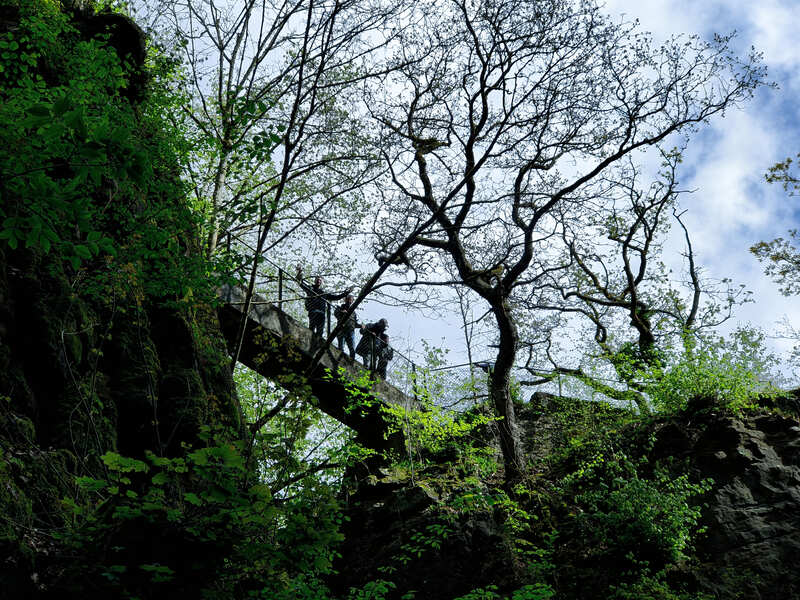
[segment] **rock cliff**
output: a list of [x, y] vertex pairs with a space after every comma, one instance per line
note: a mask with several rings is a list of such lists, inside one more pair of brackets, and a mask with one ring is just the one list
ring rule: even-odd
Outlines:
[[[787, 410], [731, 415], [697, 401], [683, 414], [667, 419], [656, 419], [644, 425], [623, 426], [617, 442], [636, 458], [641, 478], [652, 477], [653, 465], [672, 466], [674, 476], [687, 472], [693, 482], [707, 481], [708, 490], [691, 501], [701, 514], [685, 556], [666, 565], [653, 558], [647, 569], [665, 568], [661, 578], [645, 584], [621, 586], [636, 568], [618, 555], [596, 547], [604, 543], [595, 536], [586, 537], [584, 505], [559, 488], [557, 483], [576, 468], [571, 454], [557, 455], [575, 426], [586, 427], [614, 417], [615, 410], [601, 405], [579, 409], [583, 417], [570, 423], [562, 419], [565, 407], [579, 402], [539, 394], [519, 410], [529, 454], [537, 463], [539, 472], [530, 485], [537, 493], [516, 500], [533, 518], [525, 523], [532, 530], [555, 532], [549, 548], [540, 543], [547, 536], [533, 535], [539, 554], [547, 554], [546, 576], [555, 598], [588, 600], [595, 598], [690, 598], [787, 600], [800, 597], [800, 576], [793, 567], [800, 545], [800, 428], [794, 400], [785, 401]], [[484, 590], [484, 598], [500, 597], [533, 581], [512, 539], [520, 532], [509, 526], [509, 512], [502, 502], [485, 502], [480, 510], [459, 513], [458, 498], [464, 496], [464, 481], [452, 481], [453, 472], [440, 467], [416, 475], [414, 483], [392, 474], [351, 500], [340, 575], [333, 584], [343, 591], [366, 581], [384, 579], [398, 583], [395, 597], [401, 598], [401, 590], [416, 590], [416, 600], [459, 597], [475, 590]], [[485, 480], [470, 493], [490, 497], [499, 489]], [[646, 543], [625, 538], [630, 552], [646, 557]], [[619, 522], [610, 534], [622, 538], [629, 534]]]
[[[29, 138], [15, 142], [18, 162], [3, 161], [2, 208], [7, 228], [13, 215], [28, 241], [0, 244], [0, 514], [0, 596], [19, 598], [55, 595], [86, 597], [94, 586], [90, 572], [75, 573], [83, 557], [89, 562], [108, 549], [71, 547], [63, 538], [65, 522], [81, 522], [81, 509], [68, 500], [86, 501], [86, 491], [77, 485], [110, 477], [102, 458], [108, 451], [143, 460], [146, 451], [162, 457], [181, 456], [184, 444], [196, 443], [204, 428], [238, 428], [239, 418], [227, 354], [212, 307], [199, 301], [190, 305], [155, 277], [169, 278], [169, 269], [184, 273], [192, 254], [199, 254], [180, 195], [168, 193], [170, 184], [179, 190], [173, 166], [153, 160], [147, 145], [160, 143], [138, 106], [145, 96], [144, 39], [141, 30], [123, 16], [78, 9], [62, 14], [55, 3], [2, 2], [0, 32], [6, 45], [14, 43], [21, 64], [29, 56], [36, 71], [2, 72], [0, 99], [7, 111], [19, 110], [16, 126], [30, 129]], [[192, 543], [142, 519], [109, 533], [117, 547], [141, 553], [144, 563], [174, 551], [192, 556]], [[82, 99], [74, 78], [98, 63], [120, 77], [118, 88], [103, 88], [108, 97]], [[82, 171], [83, 152], [91, 152], [95, 163], [108, 159], [96, 172]], [[152, 179], [138, 182], [131, 173], [145, 165]], [[128, 116], [129, 122], [114, 122], [116, 134], [104, 128], [111, 117]], [[47, 218], [30, 232], [24, 229], [43, 213]], [[71, 189], [80, 191], [62, 202], [57, 193]], [[53, 236], [42, 243], [34, 232], [45, 229]], [[22, 185], [15, 184], [30, 173], [41, 176]], [[100, 252], [99, 241], [117, 250]], [[4, 243], [19, 233], [9, 228]], [[80, 247], [72, 261], [66, 251]], [[28, 169], [25, 161], [43, 161]], [[126, 165], [126, 158], [145, 161]]]
[[711, 411], [686, 423], [672, 422], [659, 431], [657, 452], [687, 458], [696, 478], [713, 478], [713, 488], [704, 499], [705, 505], [702, 521], [706, 532], [697, 539], [697, 556], [702, 563], [697, 572], [700, 588], [719, 598], [766, 600], [800, 598], [800, 575], [792, 565], [800, 550], [800, 424], [796, 414], [759, 413], [741, 416], [727, 416]]

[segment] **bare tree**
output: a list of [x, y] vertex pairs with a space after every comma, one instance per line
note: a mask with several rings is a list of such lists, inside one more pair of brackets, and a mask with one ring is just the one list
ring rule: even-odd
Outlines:
[[401, 19], [399, 9], [377, 3], [351, 0], [184, 0], [166, 5], [160, 26], [172, 29], [181, 41], [187, 70], [184, 86], [189, 101], [184, 110], [196, 130], [199, 150], [188, 168], [199, 205], [208, 212], [206, 252], [210, 258], [217, 249], [220, 232], [234, 233], [249, 240], [241, 247], [249, 260], [244, 312], [233, 351], [234, 365], [238, 359], [249, 307], [257, 281], [261, 257], [300, 237], [323, 236], [332, 245], [351, 228], [358, 215], [347, 202], [371, 180], [375, 159], [364, 152], [363, 129], [350, 110], [357, 83], [385, 71], [379, 52], [397, 32], [386, 21], [391, 17]]
[[426, 260], [433, 266], [426, 274], [432, 278], [445, 262], [455, 267], [459, 281], [483, 299], [496, 322], [499, 346], [490, 380], [490, 399], [498, 416], [507, 479], [519, 478], [526, 468], [518, 438], [510, 382], [519, 342], [514, 300], [564, 267], [551, 245], [564, 232], [562, 223], [591, 203], [603, 203], [595, 183], [602, 176], [612, 183], [614, 167], [636, 152], [656, 145], [675, 133], [688, 130], [749, 96], [764, 76], [755, 56], [742, 63], [730, 54], [725, 37], [708, 44], [694, 38], [674, 40], [657, 49], [632, 25], [611, 23], [602, 16], [594, 2], [501, 0], [486, 2], [456, 1], [420, 3], [415, 14], [419, 25], [404, 33], [404, 45], [398, 52], [398, 70], [368, 96], [368, 106], [380, 129], [378, 136], [391, 179], [384, 193], [383, 220], [378, 232], [395, 254], [401, 253], [411, 262]]
[[[748, 298], [743, 289], [734, 287], [728, 280], [716, 283], [705, 281], [697, 265], [689, 233], [682, 221], [677, 202], [679, 194], [677, 174], [681, 153], [676, 149], [660, 152], [662, 163], [660, 177], [644, 189], [639, 183], [640, 170], [629, 158], [615, 169], [611, 178], [607, 174], [597, 178], [595, 196], [603, 201], [583, 204], [581, 213], [564, 223], [561, 235], [568, 267], [556, 274], [551, 273], [547, 282], [533, 290], [521, 303], [529, 309], [579, 317], [590, 324], [591, 336], [597, 347], [587, 355], [613, 366], [613, 380], [604, 381], [582, 366], [567, 367], [554, 349], [554, 340], [564, 328], [554, 327], [528, 345], [527, 370], [547, 380], [548, 374], [574, 377], [595, 391], [618, 400], [636, 402], [640, 411], [647, 412], [646, 383], [639, 380], [642, 373], [661, 367], [668, 348], [681, 345], [701, 330], [716, 327], [730, 317], [733, 305]], [[685, 246], [685, 272], [678, 277], [665, 267], [662, 244], [671, 224], [679, 225]], [[586, 356], [573, 353], [568, 362], [586, 362]], [[622, 384], [622, 389], [612, 385], [615, 381]], [[568, 323], [575, 327], [575, 318]]]
[[180, 84], [188, 100], [183, 110], [195, 133], [194, 154], [187, 169], [198, 205], [207, 212], [206, 252], [210, 257], [216, 251], [220, 232], [254, 233], [257, 241], [265, 231], [273, 236], [273, 244], [308, 222], [320, 224], [323, 213], [327, 224], [346, 219], [347, 210], [334, 215], [339, 201], [368, 181], [369, 161], [364, 155], [357, 122], [349, 113], [348, 89], [380, 65], [373, 52], [385, 44], [386, 19], [397, 11], [370, 3], [334, 0], [180, 0], [163, 4], [153, 25], [161, 34], [178, 40], [186, 70]]

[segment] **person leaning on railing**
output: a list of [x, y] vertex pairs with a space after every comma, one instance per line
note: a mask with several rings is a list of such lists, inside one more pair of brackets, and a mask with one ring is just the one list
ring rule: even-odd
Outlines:
[[394, 351], [389, 344], [389, 338], [387, 334], [383, 333], [378, 335], [378, 340], [376, 343], [376, 350], [377, 362], [376, 371], [381, 377], [386, 378], [386, 371], [389, 361], [391, 361], [394, 355]]
[[353, 296], [349, 294], [345, 298], [345, 302], [335, 308], [334, 314], [338, 323], [344, 322], [337, 338], [339, 350], [344, 351], [344, 343], [346, 343], [348, 348], [351, 359], [355, 359], [355, 349], [354, 334], [356, 327], [360, 327], [355, 312], [348, 317], [346, 316], [352, 306]]
[[377, 354], [381, 344], [380, 336], [385, 334], [385, 332], [388, 327], [388, 320], [382, 317], [378, 322], [360, 326], [361, 337], [356, 348], [356, 354], [363, 357], [365, 365], [375, 369], [376, 364]]
[[353, 288], [349, 288], [340, 294], [325, 292], [322, 288], [323, 278], [316, 275], [313, 286], [308, 285], [302, 281], [302, 269], [298, 265], [296, 273], [296, 279], [304, 291], [308, 295], [305, 300], [305, 306], [309, 319], [309, 327], [313, 333], [322, 338], [325, 323], [325, 319], [328, 302], [332, 302], [344, 298]]

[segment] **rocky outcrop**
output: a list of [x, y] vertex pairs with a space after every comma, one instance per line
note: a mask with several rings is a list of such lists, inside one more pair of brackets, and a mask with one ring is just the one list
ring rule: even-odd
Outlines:
[[346, 597], [350, 588], [358, 588], [371, 581], [388, 581], [397, 586], [388, 593], [387, 598], [399, 598], [410, 589], [415, 591], [414, 598], [420, 600], [447, 600], [464, 595], [488, 582], [501, 584], [515, 581], [513, 558], [505, 541], [503, 526], [488, 509], [465, 516], [456, 516], [443, 507], [453, 498], [447, 498], [424, 482], [396, 485], [386, 482], [360, 492], [350, 500], [349, 517], [342, 530], [346, 540], [336, 565], [339, 574], [331, 582], [337, 597]]
[[[90, 544], [76, 550], [58, 541], [68, 523], [80, 523], [78, 504], [87, 500], [79, 482], [109, 476], [101, 457], [110, 451], [141, 460], [148, 451], [159, 457], [182, 456], [188, 446], [199, 444], [205, 428], [229, 431], [240, 425], [229, 362], [214, 309], [200, 302], [180, 303], [166, 276], [156, 284], [153, 279], [169, 265], [185, 265], [198, 250], [191, 232], [185, 226], [183, 196], [169, 194], [165, 184], [155, 193], [122, 193], [111, 172], [83, 190], [83, 196], [102, 203], [92, 222], [73, 227], [63, 236], [73, 244], [87, 243], [87, 230], [110, 239], [116, 253], [87, 252], [75, 265], [58, 246], [0, 242], [0, 515], [0, 597], [70, 597], [68, 587], [74, 585], [75, 597], [88, 598], [95, 587], [81, 580], [80, 561], [90, 552], [107, 550]], [[148, 159], [145, 149], [155, 134], [142, 124], [134, 104], [144, 96], [144, 44], [141, 30], [123, 16], [76, 9], [66, 17], [70, 25], [54, 29], [47, 42], [63, 42], [62, 54], [41, 55], [36, 65], [43, 100], [49, 102], [48, 89], [63, 89], [71, 84], [59, 61], [73, 60], [79, 66], [87, 54], [69, 55], [84, 40], [93, 39], [92, 50], [108, 64], [114, 64], [114, 55], [127, 66], [125, 84], [97, 101], [129, 109], [129, 128], [141, 160]], [[116, 546], [153, 549], [165, 528], [138, 521], [126, 531], [114, 524], [108, 528]], [[4, 5], [0, 11], [0, 32], [18, 33], [23, 9], [31, 13], [38, 5], [20, 2], [20, 9]], [[35, 188], [9, 193], [3, 182], [3, 210], [35, 203]], [[63, 180], [77, 186], [73, 166], [54, 160], [47, 164], [47, 176], [58, 185]], [[190, 559], [202, 560], [187, 538], [177, 540], [175, 553]], [[153, 160], [152, 171], [161, 183], [175, 177], [169, 166]], [[143, 227], [174, 233], [161, 246], [156, 235], [143, 242]], [[42, 2], [41, 8], [61, 18], [58, 3]], [[142, 562], [157, 562], [156, 552], [142, 552]], [[109, 162], [116, 159], [109, 141]], [[3, 164], [4, 175], [16, 166]], [[0, 97], [12, 88], [0, 86]], [[127, 219], [112, 219], [110, 215], [123, 214]], [[46, 18], [35, 23], [46, 29]], [[50, 112], [48, 102], [38, 108]]]
[[800, 553], [800, 423], [796, 417], [770, 413], [734, 417], [708, 412], [686, 423], [675, 421], [664, 426], [659, 432], [656, 453], [688, 458], [697, 479], [713, 479], [713, 487], [706, 498], [702, 521], [706, 531], [697, 541], [697, 553], [702, 565], [696, 574], [700, 588], [720, 599], [784, 600], [800, 597], [800, 574], [793, 564]]
[[[705, 496], [695, 499], [703, 508], [691, 557], [667, 568], [665, 577], [681, 594], [669, 598], [698, 597], [721, 600], [789, 600], [800, 597], [800, 573], [793, 567], [800, 550], [800, 422], [791, 411], [763, 411], [734, 415], [715, 409], [711, 403], [695, 402], [683, 415], [624, 425], [623, 411], [604, 405], [540, 394], [518, 409], [527, 451], [539, 473], [539, 506], [551, 506], [537, 513], [539, 519], [549, 519], [558, 536], [553, 580], [557, 598], [583, 600], [609, 597], [609, 589], [625, 580], [630, 564], [587, 562], [586, 548], [571, 537], [580, 533], [574, 522], [576, 507], [570, 498], [547, 497], [547, 478], [554, 482], [577, 467], [563, 451], [574, 428], [606, 427], [605, 422], [623, 423], [617, 443], [645, 470], [639, 476], [649, 478], [648, 467], [671, 464], [676, 474], [688, 473], [691, 481], [714, 481]], [[402, 582], [403, 590], [416, 589], [418, 599], [452, 598], [492, 584], [507, 592], [527, 583], [524, 568], [513, 554], [507, 519], [502, 510], [481, 510], [447, 520], [448, 532], [436, 547], [428, 546], [418, 555], [408, 556], [445, 515], [452, 514], [453, 488], [447, 493], [436, 488], [437, 475], [427, 474], [401, 484], [389, 477], [356, 495], [351, 503], [340, 574], [334, 583], [341, 591], [388, 574], [385, 579]], [[643, 598], [661, 598], [658, 592], [648, 591]], [[482, 494], [493, 494], [483, 481]], [[525, 509], [538, 512], [531, 504]]]

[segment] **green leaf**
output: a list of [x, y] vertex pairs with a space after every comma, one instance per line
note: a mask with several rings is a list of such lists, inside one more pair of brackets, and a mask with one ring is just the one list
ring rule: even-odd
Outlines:
[[191, 458], [194, 463], [199, 466], [203, 466], [208, 464], [207, 452], [203, 449], [192, 452], [189, 454], [189, 458]]
[[53, 108], [53, 116], [61, 116], [70, 108], [71, 104], [70, 98], [68, 95], [64, 95], [54, 103]]
[[122, 456], [117, 453], [109, 451], [102, 455], [101, 459], [110, 470], [120, 472], [147, 472], [149, 469], [148, 465], [142, 461], [137, 459]]
[[38, 104], [31, 106], [29, 110], [28, 109], [29, 114], [39, 117], [50, 117], [50, 106], [43, 104]]
[[127, 128], [121, 127], [116, 127], [112, 132], [110, 136], [110, 141], [118, 144], [123, 142], [129, 138], [130, 132]]
[[93, 145], [86, 145], [81, 149], [81, 154], [84, 159], [89, 162], [105, 162], [106, 158], [104, 148]]
[[188, 492], [189, 493], [184, 493], [184, 497], [186, 501], [194, 505], [198, 506], [202, 505], [202, 501], [196, 494]]
[[56, 232], [52, 228], [45, 226], [43, 229], [42, 233], [44, 237], [54, 244], [60, 242], [60, 238]]
[[31, 116], [23, 119], [20, 123], [23, 128], [30, 129], [36, 129], [52, 121], [49, 115], [47, 116]]
[[91, 254], [90, 249], [83, 245], [75, 245], [74, 250], [75, 254], [80, 257], [86, 259], [90, 259], [92, 255]]
[[64, 121], [69, 127], [75, 131], [78, 138], [83, 139], [86, 137], [87, 132], [84, 120], [83, 111], [81, 107], [79, 107], [65, 114]]
[[75, 482], [84, 490], [88, 492], [96, 492], [103, 489], [107, 487], [108, 483], [107, 481], [100, 479], [96, 479], [89, 477], [78, 477]]
[[36, 247], [38, 244], [40, 233], [32, 229], [27, 235], [25, 241], [25, 247], [28, 248]]

